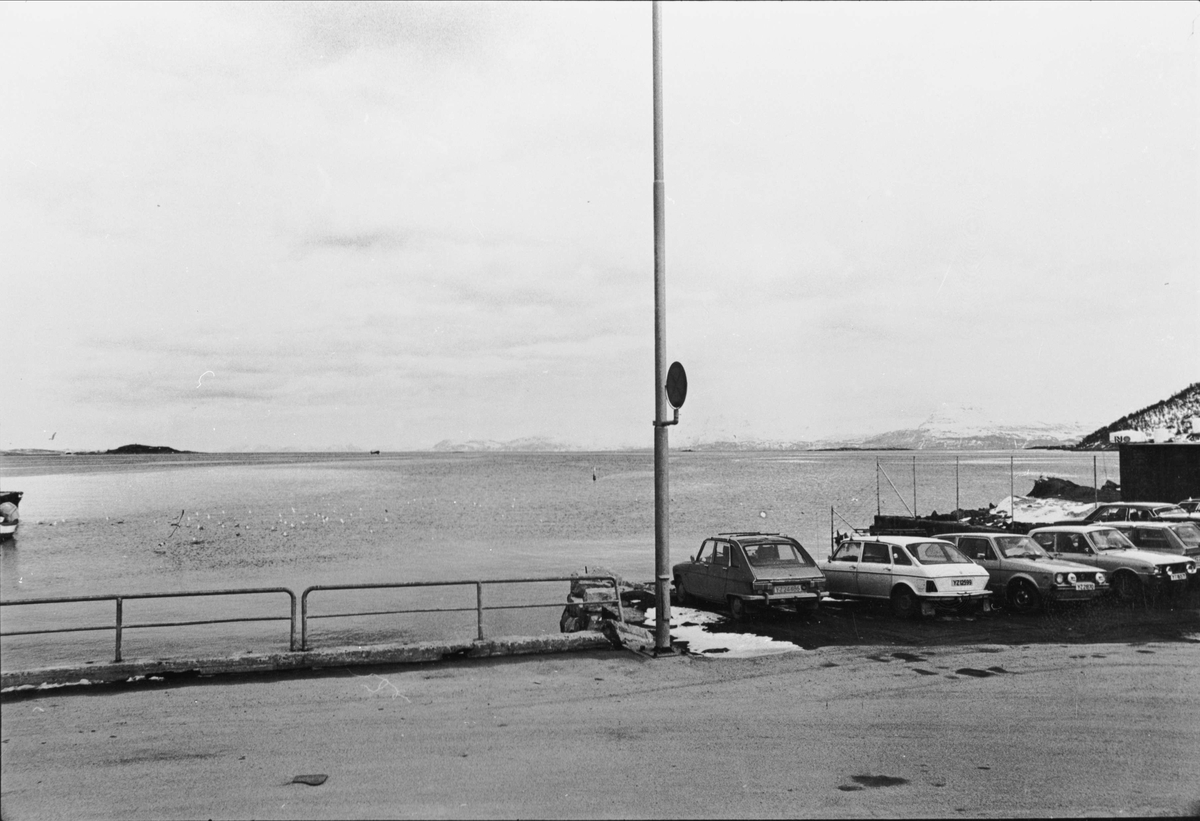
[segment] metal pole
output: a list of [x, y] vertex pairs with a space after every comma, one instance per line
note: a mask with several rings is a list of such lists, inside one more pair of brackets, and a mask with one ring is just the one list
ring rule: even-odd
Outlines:
[[481, 581], [476, 581], [476, 598], [477, 620], [477, 637], [481, 642], [484, 638], [483, 611], [483, 586]]
[[1015, 532], [1015, 490], [1014, 467], [1014, 457], [1010, 456], [1010, 531]]
[[956, 455], [956, 499], [955, 514], [956, 518], [961, 519], [961, 511], [959, 487], [959, 457]]
[[881, 515], [880, 483], [879, 478], [880, 469], [878, 456], [876, 462], [876, 486], [877, 508], [877, 517]]
[[1094, 503], [1098, 505], [1098, 485], [1097, 462], [1097, 457], [1094, 453], [1093, 458], [1093, 476], [1094, 498]]
[[115, 617], [115, 662], [122, 662], [122, 640], [123, 618], [123, 600], [120, 596], [115, 599], [116, 606]]
[[670, 619], [669, 492], [668, 463], [669, 445], [667, 424], [668, 416], [666, 391], [665, 274], [665, 189], [663, 165], [661, 39], [660, 4], [656, 0], [652, 3], [653, 115], [654, 178], [653, 183], [655, 322], [655, 415], [654, 438], [655, 493], [656, 651], [670, 651]]
[[918, 516], [917, 509], [917, 487], [916, 464], [916, 458], [914, 454], [912, 463], [913, 485], [913, 516], [915, 520]]

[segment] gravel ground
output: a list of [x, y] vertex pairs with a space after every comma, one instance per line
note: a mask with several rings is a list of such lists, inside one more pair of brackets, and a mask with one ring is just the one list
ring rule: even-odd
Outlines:
[[[1200, 703], [1193, 678], [1200, 667], [1200, 643], [1186, 638], [1112, 643], [828, 646], [757, 658], [648, 657], [621, 651], [250, 677], [190, 678], [6, 695], [2, 713], [3, 815], [5, 819], [115, 818], [694, 817], [978, 817], [1195, 814], [1200, 805]], [[328, 776], [318, 787], [292, 781], [300, 775]]]

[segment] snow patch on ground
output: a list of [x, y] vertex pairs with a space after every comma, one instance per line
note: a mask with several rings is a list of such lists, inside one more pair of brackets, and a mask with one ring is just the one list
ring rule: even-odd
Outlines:
[[[673, 605], [671, 609], [670, 631], [673, 640], [687, 642], [690, 652], [722, 658], [745, 658], [785, 653], [802, 649], [799, 645], [762, 636], [734, 633], [710, 633], [706, 626], [726, 623], [728, 618], [711, 612]], [[646, 613], [644, 624], [649, 626], [655, 624], [656, 612], [652, 607]]]
[[1023, 523], [1050, 524], [1063, 520], [1081, 518], [1095, 508], [1095, 504], [1090, 502], [1074, 502], [1053, 498], [1039, 498], [1020, 496], [1010, 496], [999, 502], [992, 511], [993, 513], [1011, 517], [1015, 508], [1015, 521]]

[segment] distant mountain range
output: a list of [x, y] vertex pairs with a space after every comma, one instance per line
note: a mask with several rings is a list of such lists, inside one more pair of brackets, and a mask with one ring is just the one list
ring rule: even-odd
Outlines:
[[[1083, 450], [1116, 448], [1116, 443], [1109, 440], [1110, 433], [1134, 430], [1142, 433], [1144, 441], [1200, 441], [1200, 383], [1195, 383], [1171, 397], [1120, 419], [1091, 433], [1082, 425], [1036, 423], [1013, 425], [996, 422], [980, 409], [961, 405], [944, 404], [918, 427], [867, 436], [811, 441], [788, 441], [753, 439], [718, 440], [677, 444], [675, 450], [706, 451], [754, 451], [767, 450], [790, 451], [852, 449], [861, 450], [1003, 450], [1041, 448]], [[582, 451], [590, 449], [541, 437], [529, 437], [510, 441], [478, 440], [458, 443], [445, 439], [433, 447], [434, 452], [479, 451]]]

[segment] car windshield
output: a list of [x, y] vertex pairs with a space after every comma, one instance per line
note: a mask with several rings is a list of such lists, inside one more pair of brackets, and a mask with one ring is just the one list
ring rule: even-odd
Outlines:
[[1109, 528], [1090, 532], [1088, 537], [1094, 547], [1099, 550], [1131, 549], [1135, 547], [1122, 533], [1114, 528]]
[[920, 564], [929, 565], [960, 563], [971, 563], [968, 559], [954, 547], [947, 543], [935, 542], [908, 544], [907, 550]]
[[1172, 525], [1171, 528], [1184, 544], [1190, 547], [1195, 547], [1200, 546], [1200, 526], [1189, 522]]
[[1173, 505], [1160, 507], [1154, 509], [1154, 514], [1159, 517], [1166, 516], [1187, 516], [1187, 512], [1181, 507]]
[[770, 543], [746, 544], [742, 545], [751, 566], [784, 565], [814, 566], [814, 562], [804, 549], [800, 545], [789, 542], [768, 542]]
[[1027, 558], [1033, 559], [1048, 558], [1048, 554], [1034, 540], [1027, 536], [1003, 536], [995, 538], [995, 541], [1003, 556], [1010, 559]]

